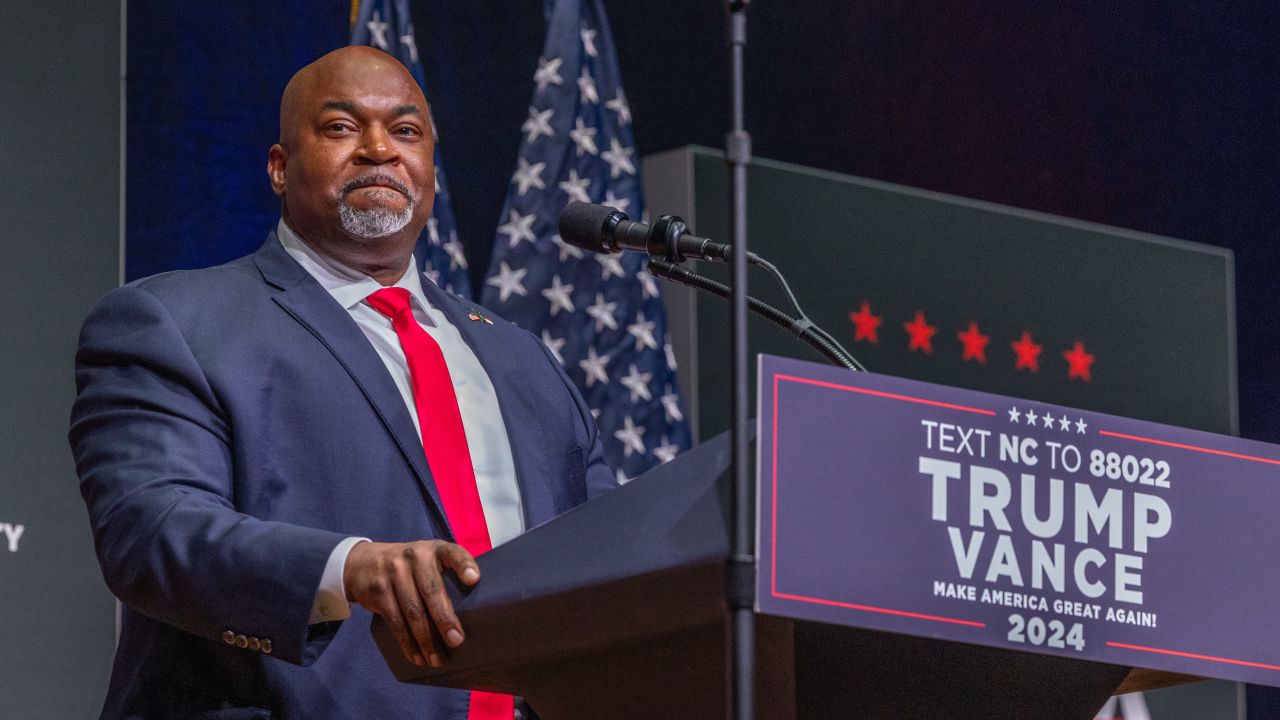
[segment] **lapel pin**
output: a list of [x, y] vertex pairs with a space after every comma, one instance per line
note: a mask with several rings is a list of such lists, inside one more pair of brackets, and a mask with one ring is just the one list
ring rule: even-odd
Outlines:
[[468, 313], [468, 318], [472, 321], [482, 322], [493, 326], [493, 321], [486, 316], [480, 314], [474, 310], [473, 310]]

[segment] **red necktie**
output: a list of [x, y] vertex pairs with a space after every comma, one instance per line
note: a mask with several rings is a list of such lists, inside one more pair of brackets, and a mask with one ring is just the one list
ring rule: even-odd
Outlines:
[[[413, 316], [409, 290], [391, 286], [368, 295], [367, 302], [377, 311], [390, 318], [405, 354], [410, 373], [412, 389], [427, 461], [457, 543], [477, 556], [491, 549], [492, 545], [479, 495], [461, 416], [451, 376], [439, 344], [421, 327]], [[473, 691], [467, 720], [511, 720], [514, 714], [513, 699], [510, 695]]]

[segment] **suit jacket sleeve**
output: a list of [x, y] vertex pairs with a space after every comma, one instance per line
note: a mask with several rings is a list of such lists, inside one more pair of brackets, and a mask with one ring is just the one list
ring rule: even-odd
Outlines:
[[541, 350], [549, 363], [555, 370], [574, 402], [578, 412], [579, 424], [574, 429], [585, 452], [585, 477], [586, 499], [594, 498], [618, 487], [617, 479], [604, 459], [604, 446], [599, 434], [599, 430], [589, 406], [577, 388], [567, 375], [560, 364], [537, 336], [527, 332], [529, 337]]
[[226, 630], [271, 640], [273, 656], [304, 665], [314, 660], [332, 637], [336, 624], [308, 627], [308, 617], [325, 562], [343, 536], [332, 532], [255, 518], [237, 511], [234, 463], [229, 450], [229, 428], [218, 399], [174, 319], [159, 299], [142, 287], [126, 286], [103, 297], [84, 325], [76, 360], [77, 397], [72, 410], [70, 439], [103, 573], [114, 594], [137, 611], [198, 635], [219, 641]]

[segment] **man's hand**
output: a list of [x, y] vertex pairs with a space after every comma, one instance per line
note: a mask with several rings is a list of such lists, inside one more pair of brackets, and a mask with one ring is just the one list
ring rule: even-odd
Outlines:
[[456, 647], [464, 641], [463, 631], [443, 584], [443, 570], [449, 569], [468, 587], [479, 582], [479, 569], [473, 556], [460, 545], [438, 540], [424, 540], [408, 543], [360, 542], [353, 547], [346, 560], [343, 576], [347, 598], [384, 617], [401, 646], [404, 655], [417, 665], [442, 666], [443, 658], [436, 646], [428, 620], [432, 622], [448, 647]]

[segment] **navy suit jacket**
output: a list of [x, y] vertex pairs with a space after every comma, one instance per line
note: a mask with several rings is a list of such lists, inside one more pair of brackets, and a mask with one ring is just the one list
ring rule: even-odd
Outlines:
[[[397, 683], [369, 637], [370, 613], [357, 606], [347, 622], [307, 625], [324, 564], [335, 545], [346, 536], [365, 536], [381, 542], [452, 537], [410, 413], [376, 352], [348, 314], [282, 247], [272, 234], [259, 252], [221, 267], [157, 275], [110, 292], [98, 303], [83, 327], [77, 358], [77, 388], [69, 435], [104, 577], [124, 605], [122, 630], [103, 718], [466, 718], [468, 693]], [[471, 311], [493, 315], [426, 282], [424, 293], [457, 326], [493, 380], [512, 449], [528, 529], [614, 486], [590, 411], [547, 349], [532, 335], [495, 317], [492, 324], [467, 319]], [[270, 641], [270, 653], [226, 644], [226, 631]]]

